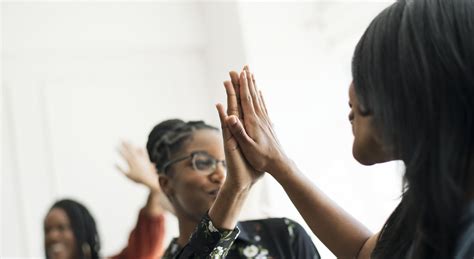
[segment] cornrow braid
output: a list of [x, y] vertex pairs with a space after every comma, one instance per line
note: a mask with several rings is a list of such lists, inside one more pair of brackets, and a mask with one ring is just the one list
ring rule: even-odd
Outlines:
[[155, 164], [159, 173], [164, 173], [163, 168], [164, 164], [171, 159], [171, 157], [179, 151], [182, 147], [183, 143], [190, 138], [195, 131], [204, 129], [219, 130], [217, 128], [207, 124], [203, 121], [191, 121], [185, 122], [179, 119], [170, 119], [162, 122], [155, 126], [149, 135], [147, 143], [147, 151], [151, 161]]
[[[54, 203], [50, 210], [57, 208], [64, 210], [68, 218], [76, 240], [76, 246], [79, 254], [78, 255], [80, 259], [99, 259], [100, 247], [100, 240], [95, 221], [94, 219], [85, 206], [73, 200], [67, 199], [63, 199]], [[47, 252], [45, 258], [49, 258]]]

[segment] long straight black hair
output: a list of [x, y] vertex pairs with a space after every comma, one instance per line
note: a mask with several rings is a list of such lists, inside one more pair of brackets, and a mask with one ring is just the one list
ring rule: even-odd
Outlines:
[[467, 204], [467, 192], [474, 187], [473, 181], [474, 154], [474, 0], [399, 0], [387, 8], [374, 19], [358, 43], [353, 58], [353, 76], [355, 91], [363, 106], [367, 108], [381, 132], [386, 143], [394, 149], [397, 157], [404, 161], [406, 167], [402, 200], [384, 226], [372, 256], [376, 258], [453, 258], [456, 239], [459, 234], [460, 217]]

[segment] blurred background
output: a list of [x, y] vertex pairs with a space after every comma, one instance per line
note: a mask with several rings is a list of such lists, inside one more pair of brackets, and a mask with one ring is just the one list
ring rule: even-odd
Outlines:
[[[143, 146], [152, 127], [162, 120], [176, 117], [188, 120], [201, 119], [218, 126], [218, 118], [214, 105], [219, 102], [225, 103], [223, 81], [228, 79], [228, 70], [240, 70], [245, 63], [253, 70], [258, 84], [264, 93], [269, 111], [282, 144], [304, 173], [334, 200], [374, 231], [378, 231], [399, 201], [402, 164], [390, 163], [368, 167], [361, 166], [353, 159], [351, 151], [353, 138], [348, 118], [348, 87], [351, 80], [351, 58], [356, 43], [372, 19], [393, 1], [327, 1], [249, 2], [207, 1], [103, 2], [84, 1], [76, 2], [32, 2], [2, 1], [1, 6], [1, 87], [1, 142], [2, 147], [1, 174], [1, 258], [43, 258], [43, 219], [54, 200], [66, 197], [76, 199], [88, 206], [97, 221], [103, 244], [102, 255], [111, 255], [123, 248], [148, 193], [145, 188], [132, 183], [114, 168], [114, 163], [121, 162], [116, 149], [122, 139]], [[267, 175], [255, 188], [242, 214], [242, 219], [275, 216], [292, 218], [306, 226], [280, 186]], [[176, 220], [168, 214], [167, 242], [178, 233]], [[323, 258], [335, 258], [315, 237], [313, 237]]]

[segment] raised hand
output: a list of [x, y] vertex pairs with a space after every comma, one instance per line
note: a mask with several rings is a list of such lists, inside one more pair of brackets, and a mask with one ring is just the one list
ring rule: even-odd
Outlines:
[[[232, 114], [225, 118], [225, 123], [235, 139], [238, 143], [243, 155], [256, 171], [273, 173], [276, 168], [282, 164], [287, 163], [287, 158], [283, 151], [274, 131], [262, 94], [256, 87], [254, 74], [250, 73], [248, 66], [245, 66], [243, 70], [238, 77], [235, 72], [231, 72], [232, 81], [235, 89], [238, 89], [233, 93], [226, 88], [227, 98], [233, 98], [237, 100], [237, 107], [232, 108], [238, 114]], [[242, 114], [239, 119], [240, 110]]]
[[128, 164], [128, 170], [126, 170], [117, 164], [114, 166], [129, 179], [137, 183], [145, 185], [150, 191], [145, 209], [150, 215], [160, 215], [165, 210], [175, 214], [174, 209], [167, 198], [161, 190], [158, 179], [158, 176], [155, 165], [150, 160], [148, 154], [144, 148], [134, 146], [128, 142], [124, 141], [118, 149], [118, 151], [122, 157]]
[[[231, 182], [238, 185], [236, 186], [248, 187], [250, 186], [264, 174], [259, 172], [249, 165], [242, 153], [236, 140], [230, 131], [226, 123], [225, 122], [228, 116], [234, 116], [241, 120], [241, 114], [238, 103], [238, 95], [236, 93], [236, 89], [230, 81], [225, 81], [224, 84], [227, 95], [227, 112], [225, 112], [224, 108], [220, 103], [216, 106], [218, 111], [222, 129], [226, 159], [228, 170], [227, 182]], [[231, 74], [231, 78], [236, 77]]]
[[158, 175], [155, 167], [153, 163], [151, 162], [145, 149], [138, 147], [134, 146], [128, 142], [124, 141], [118, 149], [118, 152], [127, 163], [128, 165], [128, 170], [127, 170], [116, 164], [116, 168], [126, 176], [126, 177], [135, 182], [147, 186], [150, 190], [155, 191], [160, 191], [160, 188], [158, 180]]
[[220, 229], [234, 229], [237, 223], [238, 216], [247, 197], [251, 187], [263, 174], [263, 173], [256, 170], [250, 165], [242, 154], [238, 144], [225, 122], [229, 115], [234, 116], [239, 119], [239, 114], [237, 96], [235, 89], [229, 80], [224, 83], [227, 94], [227, 113], [221, 104], [216, 105], [219, 115], [221, 124], [224, 143], [224, 147], [227, 166], [227, 176], [225, 181], [221, 188], [215, 201], [209, 211], [209, 216], [215, 226]]

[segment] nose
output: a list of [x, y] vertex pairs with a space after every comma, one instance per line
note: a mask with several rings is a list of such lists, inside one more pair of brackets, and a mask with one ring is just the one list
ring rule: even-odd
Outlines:
[[223, 163], [217, 163], [216, 168], [213, 173], [210, 174], [210, 178], [213, 183], [218, 183], [220, 184], [224, 182], [225, 181], [226, 173], [226, 169]]
[[46, 235], [46, 239], [47, 243], [58, 241], [60, 238], [60, 231], [58, 229], [54, 228], [54, 229], [49, 230]]

